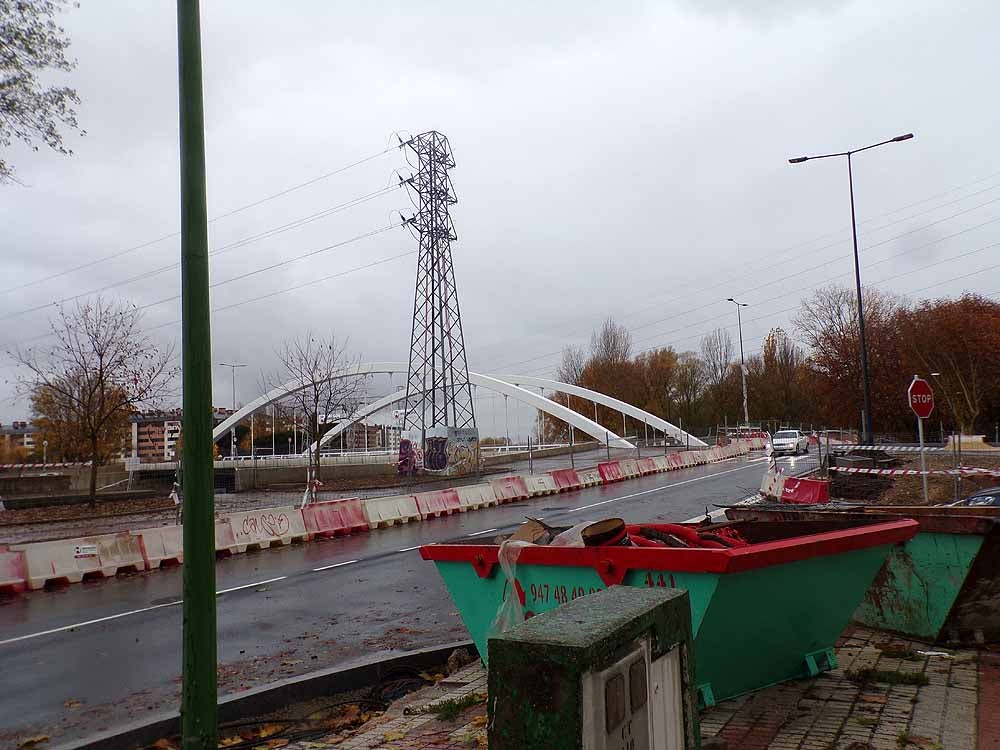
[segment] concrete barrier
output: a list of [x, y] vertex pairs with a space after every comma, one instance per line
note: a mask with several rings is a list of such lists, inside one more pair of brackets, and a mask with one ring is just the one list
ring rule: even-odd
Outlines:
[[621, 471], [624, 478], [632, 478], [642, 476], [636, 459], [628, 458], [626, 459], [622, 459], [618, 462], [621, 468]]
[[760, 490], [760, 494], [767, 498], [778, 500], [782, 497], [785, 480], [785, 475], [768, 471], [762, 479]]
[[462, 510], [470, 510], [496, 506], [498, 502], [494, 489], [490, 484], [486, 483], [462, 486], [455, 489], [456, 490]]
[[603, 480], [600, 473], [599, 468], [595, 466], [584, 469], [577, 470], [577, 475], [580, 480], [583, 487], [590, 487], [603, 484]]
[[305, 527], [301, 511], [291, 506], [278, 507], [232, 513], [220, 519], [229, 523], [232, 529], [237, 552], [241, 553], [248, 549], [264, 549], [269, 547], [286, 545], [296, 541], [308, 541], [310, 537]]
[[100, 578], [113, 576], [120, 572], [144, 570], [145, 564], [139, 540], [127, 531], [114, 534], [109, 534], [46, 542], [12, 545], [9, 550], [23, 553], [28, 587], [34, 590], [43, 588], [47, 583], [79, 583], [85, 578], [95, 577]]
[[142, 555], [145, 563], [145, 569], [150, 570], [156, 569], [164, 565], [175, 565], [183, 563], [183, 527], [178, 525], [133, 530], [128, 533], [138, 538]]
[[559, 492], [570, 490], [580, 489], [583, 486], [577, 473], [574, 469], [559, 469], [548, 472]]
[[239, 553], [243, 551], [236, 543], [235, 536], [231, 524], [227, 521], [217, 519], [215, 525], [215, 544], [217, 556], [226, 556]]
[[24, 554], [19, 551], [11, 551], [6, 547], [0, 547], [0, 593], [12, 594], [23, 592], [27, 587], [27, 568]]
[[668, 471], [672, 468], [669, 462], [669, 459], [665, 456], [657, 456], [652, 459], [656, 467], [656, 471], [660, 473]]
[[356, 532], [369, 530], [369, 522], [365, 515], [361, 501], [357, 498], [345, 498], [312, 503], [303, 507], [301, 511], [305, 529], [313, 537], [330, 537], [349, 534]]
[[558, 492], [558, 488], [551, 476], [544, 474], [529, 476], [525, 477], [525, 481], [531, 497], [542, 495], [554, 494]]
[[598, 469], [604, 483], [609, 483], [621, 481], [625, 478], [622, 472], [619, 461], [612, 461], [610, 462], [603, 462], [598, 464]]
[[490, 484], [493, 489], [498, 502], [502, 504], [518, 500], [527, 499], [530, 495], [523, 476], [508, 476], [491, 480]]
[[659, 470], [654, 459], [650, 457], [642, 458], [637, 460], [637, 466], [641, 475], [645, 475], [658, 472]]
[[365, 499], [362, 503], [365, 517], [368, 521], [370, 529], [391, 526], [412, 521], [420, 521], [421, 515], [413, 495], [398, 495]]
[[455, 489], [445, 489], [415, 494], [414, 497], [420, 516], [424, 519], [443, 516], [464, 510]]

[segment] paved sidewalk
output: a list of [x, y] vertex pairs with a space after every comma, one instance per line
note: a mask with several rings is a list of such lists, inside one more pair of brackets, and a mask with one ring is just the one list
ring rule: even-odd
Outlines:
[[[790, 682], [725, 702], [701, 714], [702, 737], [719, 737], [729, 750], [1000, 750], [1000, 655], [984, 652], [938, 648], [863, 629], [849, 628], [837, 646], [838, 668], [813, 679]], [[486, 747], [486, 673], [477, 662], [431, 688], [406, 697], [352, 734], [340, 734], [285, 746], [293, 750], [314, 750], [330, 747], [346, 750], [445, 750]], [[445, 721], [432, 708], [446, 702], [468, 704], [453, 721]]]

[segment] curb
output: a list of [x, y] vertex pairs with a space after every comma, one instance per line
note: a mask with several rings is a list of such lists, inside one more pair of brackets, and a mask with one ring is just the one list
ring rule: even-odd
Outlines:
[[[469, 648], [475, 652], [473, 641], [465, 640], [434, 647], [405, 652], [389, 658], [370, 658], [357, 660], [348, 666], [333, 667], [282, 680], [221, 698], [218, 703], [218, 720], [220, 724], [271, 712], [285, 707], [289, 704], [359, 689], [378, 682], [397, 669], [423, 670], [442, 664], [454, 649]], [[51, 750], [131, 750], [154, 743], [161, 738], [175, 736], [180, 733], [180, 714], [176, 711], [160, 713], [143, 721], [129, 723], [118, 729], [99, 733], [86, 738], [56, 745]]]

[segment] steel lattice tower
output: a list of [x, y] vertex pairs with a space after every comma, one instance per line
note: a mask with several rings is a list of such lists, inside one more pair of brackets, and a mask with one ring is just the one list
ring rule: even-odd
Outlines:
[[475, 428], [475, 418], [450, 243], [458, 239], [448, 210], [457, 200], [447, 171], [456, 165], [447, 138], [437, 131], [430, 131], [413, 137], [403, 144], [414, 152], [418, 159], [418, 172], [406, 182], [418, 196], [418, 213], [409, 221], [419, 233], [419, 248], [403, 430], [420, 430], [422, 441], [430, 427]]

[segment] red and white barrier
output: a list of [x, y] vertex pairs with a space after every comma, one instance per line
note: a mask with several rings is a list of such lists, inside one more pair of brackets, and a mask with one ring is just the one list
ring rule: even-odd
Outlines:
[[625, 478], [618, 461], [612, 461], [610, 462], [603, 462], [598, 464], [598, 469], [603, 481], [606, 484], [621, 481]]
[[413, 495], [420, 515], [424, 519], [444, 516], [465, 510], [462, 506], [458, 494], [455, 489], [446, 489], [420, 493]]
[[490, 484], [493, 489], [498, 502], [502, 504], [528, 498], [530, 494], [526, 485], [524, 478], [520, 476], [510, 476], [491, 480]]
[[621, 471], [624, 478], [632, 478], [642, 476], [636, 459], [626, 458], [618, 461]]
[[349, 534], [369, 530], [369, 523], [364, 513], [362, 502], [357, 498], [346, 498], [312, 503], [301, 508], [302, 517], [306, 531], [312, 536], [322, 538]]
[[220, 519], [230, 525], [232, 529], [237, 552], [241, 553], [248, 549], [264, 549], [269, 547], [286, 545], [296, 541], [309, 541], [309, 534], [305, 527], [301, 511], [290, 506], [232, 513]]
[[217, 520], [215, 526], [215, 546], [217, 556], [223, 556], [235, 554], [244, 551], [237, 545], [232, 526], [228, 521], [222, 520]]
[[27, 568], [24, 554], [19, 551], [11, 551], [5, 547], [0, 547], [0, 593], [21, 593], [27, 588]]
[[659, 470], [654, 460], [650, 457], [641, 458], [636, 461], [639, 472], [643, 476], [654, 473], [657, 473]]
[[456, 489], [462, 510], [472, 510], [494, 506], [498, 504], [496, 495], [491, 485], [487, 483], [482, 484], [461, 486]]
[[779, 500], [782, 496], [786, 475], [768, 471], [765, 473], [760, 486], [760, 494], [765, 497]]
[[138, 538], [142, 555], [145, 563], [145, 569], [150, 570], [156, 569], [164, 565], [175, 565], [183, 563], [183, 526], [176, 525], [148, 528], [128, 532]]
[[577, 475], [583, 487], [590, 487], [604, 484], [599, 470], [597, 466], [584, 469], [577, 470]]
[[48, 583], [79, 583], [86, 577], [109, 577], [125, 571], [139, 571], [146, 568], [139, 540], [128, 532], [119, 533], [10, 546], [10, 551], [23, 553], [28, 587], [32, 589], [41, 589]]
[[830, 502], [829, 487], [829, 481], [825, 480], [809, 478], [785, 477], [780, 498], [781, 503], [796, 504], [824, 504]]
[[559, 492], [580, 489], [583, 485], [576, 471], [572, 469], [559, 469], [548, 472]]
[[559, 490], [552, 477], [546, 474], [544, 474], [524, 477], [531, 497], [558, 493]]
[[421, 520], [421, 515], [413, 495], [397, 495], [364, 499], [363, 504], [364, 514], [369, 524], [370, 529]]

